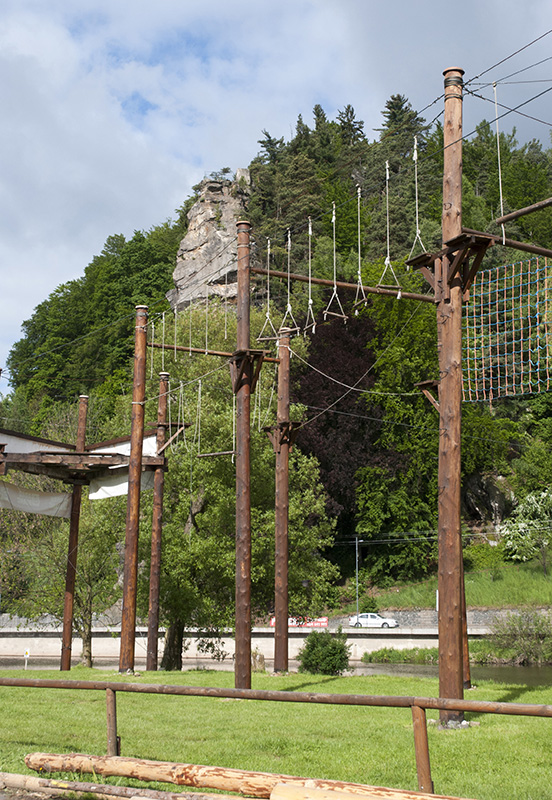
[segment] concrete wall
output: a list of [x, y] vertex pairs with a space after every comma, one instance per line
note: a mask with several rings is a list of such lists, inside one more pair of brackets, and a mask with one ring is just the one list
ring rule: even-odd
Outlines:
[[[48, 667], [55, 668], [59, 665], [61, 649], [61, 630], [55, 627], [38, 631], [4, 625], [0, 630], [0, 668], [23, 668], [25, 650], [29, 651], [28, 668]], [[433, 647], [438, 645], [437, 628], [399, 628], [395, 629], [344, 629], [351, 648], [351, 662], [360, 661], [364, 652], [371, 652], [386, 647], [401, 649], [416, 647]], [[120, 631], [105, 629], [95, 629], [93, 636], [92, 650], [95, 666], [117, 668], [118, 664], [120, 641]], [[191, 631], [186, 641], [188, 646], [184, 654], [184, 669], [209, 666], [231, 669], [233, 665], [234, 641], [232, 634], [222, 638], [222, 648], [229, 655], [220, 663], [212, 660], [197, 650], [197, 641]], [[252, 648], [264, 656], [266, 666], [269, 670], [273, 662], [274, 642], [274, 628], [254, 628], [252, 634]], [[306, 636], [312, 629], [289, 629], [289, 659], [295, 661]], [[135, 664], [137, 669], [145, 669], [147, 628], [138, 628], [136, 637]], [[73, 641], [73, 665], [79, 664], [83, 643], [76, 637]], [[473, 627], [468, 630], [471, 638], [480, 638], [488, 633], [488, 627]], [[159, 639], [159, 659], [163, 650], [163, 638]]]

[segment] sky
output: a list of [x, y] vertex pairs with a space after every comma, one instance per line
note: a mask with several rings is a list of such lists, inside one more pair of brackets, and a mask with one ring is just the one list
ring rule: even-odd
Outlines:
[[[466, 80], [482, 75], [469, 88], [492, 100], [492, 81], [497, 81], [497, 101], [511, 108], [552, 87], [552, 35], [543, 36], [551, 27], [550, 0], [465, 0], [457, 5], [434, 0], [278, 0], [211, 0], [207, 3], [185, 0], [4, 0], [0, 5], [0, 102], [4, 110], [0, 127], [0, 267], [2, 307], [0, 318], [0, 368], [34, 308], [62, 283], [79, 277], [110, 235], [148, 229], [172, 217], [202, 177], [223, 167], [245, 167], [257, 153], [264, 128], [276, 137], [291, 138], [299, 114], [312, 125], [312, 108], [319, 102], [331, 119], [347, 104], [353, 105], [369, 139], [377, 137], [386, 101], [394, 93], [404, 94], [418, 112], [443, 94], [443, 69], [463, 67]], [[520, 143], [536, 137], [549, 147], [552, 116], [552, 91], [520, 108], [543, 123], [512, 114], [499, 120], [500, 129], [508, 133], [515, 125]], [[464, 132], [469, 133], [481, 119], [494, 119], [494, 105], [469, 95], [464, 102]], [[422, 113], [429, 122], [442, 110], [442, 98]], [[0, 395], [10, 391], [5, 369], [0, 381]]]

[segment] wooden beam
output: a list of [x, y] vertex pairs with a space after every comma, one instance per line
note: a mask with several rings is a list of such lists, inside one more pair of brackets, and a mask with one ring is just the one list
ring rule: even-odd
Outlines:
[[481, 232], [466, 228], [462, 228], [462, 232], [468, 235], [473, 235], [487, 239], [494, 245], [496, 244], [503, 245], [510, 248], [533, 254], [552, 258], [552, 250], [527, 243], [520, 242], [508, 238], [504, 238], [500, 235], [490, 234]]
[[[309, 278], [308, 276], [295, 273], [290, 273], [272, 270], [269, 272], [265, 269], [257, 267], [250, 267], [250, 272], [262, 275], [269, 275], [274, 278], [288, 279], [307, 283], [311, 282], [314, 285], [319, 285], [334, 288], [334, 281], [325, 279]], [[430, 295], [421, 294], [405, 291], [399, 288], [393, 289], [378, 287], [363, 286], [364, 293], [393, 297], [397, 297], [399, 290], [402, 298], [416, 300], [423, 302], [434, 303], [434, 298]], [[355, 284], [341, 281], [336, 281], [335, 286], [339, 289], [357, 290], [359, 284]]]
[[552, 197], [510, 213], [496, 219], [495, 224], [503, 224], [507, 222], [542, 209], [552, 205]]

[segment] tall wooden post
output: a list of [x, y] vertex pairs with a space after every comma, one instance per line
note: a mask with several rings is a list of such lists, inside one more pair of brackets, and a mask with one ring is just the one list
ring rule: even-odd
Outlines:
[[133, 392], [131, 422], [131, 438], [129, 468], [129, 484], [128, 489], [123, 581], [123, 599], [119, 672], [134, 671], [136, 608], [138, 563], [138, 545], [140, 498], [145, 401], [145, 385], [148, 306], [136, 306]]
[[[150, 577], [146, 670], [157, 671], [158, 661], [159, 600], [162, 540], [162, 528], [164, 477], [164, 470], [161, 466], [155, 470], [154, 477], [151, 552]], [[165, 372], [160, 373], [156, 445], [158, 453], [162, 448], [165, 442], [169, 374]]]
[[[60, 671], [67, 671], [71, 669], [72, 638], [74, 598], [78, 549], [79, 524], [82, 494], [82, 484], [74, 484], [72, 495], [69, 538], [64, 603], [61, 660]], [[83, 395], [79, 398], [78, 421], [76, 445], [76, 450], [80, 453], [84, 452], [86, 436], [86, 424], [88, 404], [88, 397]]]
[[252, 365], [249, 353], [250, 345], [250, 280], [249, 269], [250, 247], [250, 222], [240, 220], [237, 224], [237, 345], [236, 360], [234, 365], [236, 402], [236, 552], [235, 621], [235, 688], [251, 688], [251, 525], [250, 492], [250, 408]]
[[[462, 364], [461, 359], [462, 323], [462, 286], [460, 272], [449, 282], [449, 276], [452, 259], [446, 256], [435, 266], [437, 287], [440, 283], [440, 296], [437, 313], [437, 322], [440, 330], [439, 343], [439, 368], [440, 372], [439, 401], [440, 412], [438, 529], [439, 551], [439, 693], [441, 698], [463, 698], [462, 600], [461, 562], [462, 554], [460, 512]], [[445, 71], [444, 162], [442, 232], [444, 243], [461, 234], [462, 228], [461, 206], [462, 202], [462, 109], [463, 69], [453, 68]], [[459, 712], [443, 711], [440, 716], [443, 724], [461, 720], [463, 715]]]
[[288, 328], [282, 328], [279, 333], [279, 350], [277, 420], [277, 426], [273, 433], [273, 444], [276, 455], [275, 515], [275, 632], [274, 671], [288, 671], [288, 536], [289, 514], [289, 471], [290, 425], [289, 415], [290, 405], [290, 332]]

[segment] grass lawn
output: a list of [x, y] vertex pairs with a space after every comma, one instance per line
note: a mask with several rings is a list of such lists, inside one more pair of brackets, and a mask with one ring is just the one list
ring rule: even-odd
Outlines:
[[[274, 772], [317, 778], [330, 778], [416, 790], [417, 786], [410, 710], [293, 704], [205, 698], [117, 694], [118, 731], [122, 739], [122, 755]], [[470, 715], [480, 725], [457, 731], [438, 731], [434, 724], [427, 727], [435, 792], [485, 800], [552, 798], [552, 719], [524, 718], [493, 715]], [[101, 692], [0, 687], [0, 770], [25, 774], [24, 755], [30, 752], [76, 752], [106, 754], [105, 694]], [[437, 696], [437, 680], [381, 676], [335, 678], [297, 674], [282, 676], [254, 673], [253, 688], [316, 692]], [[68, 678], [98, 680], [116, 680], [210, 686], [233, 686], [233, 672], [195, 671], [180, 673], [145, 673], [139, 678], [122, 677], [113, 672], [75, 668]], [[468, 699], [552, 704], [552, 687], [531, 688], [487, 682], [466, 693]], [[60, 678], [59, 671], [31, 672], [2, 670], [1, 676]], [[129, 780], [110, 779], [128, 786]], [[436, 719], [437, 713], [428, 712], [428, 717]]]

